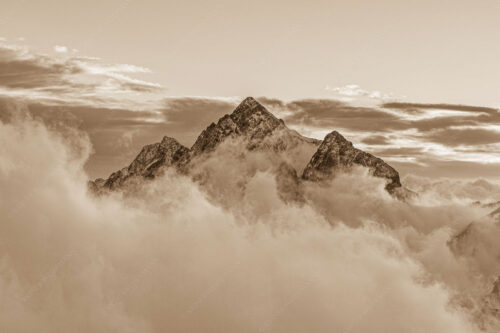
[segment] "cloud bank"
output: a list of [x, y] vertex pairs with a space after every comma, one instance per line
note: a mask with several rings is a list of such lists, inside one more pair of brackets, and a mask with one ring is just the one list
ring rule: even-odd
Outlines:
[[0, 226], [0, 292], [3, 300], [0, 321], [2, 331], [143, 332], [236, 332], [333, 332], [478, 332], [473, 309], [462, 306], [463, 302], [479, 300], [492, 273], [477, 281], [474, 277], [482, 275], [481, 266], [473, 266], [452, 254], [447, 244], [449, 237], [490, 211], [480, 206], [470, 206], [468, 200], [496, 193], [498, 187], [476, 184], [483, 192], [463, 189], [462, 196], [456, 195], [462, 187], [442, 193], [433, 185], [413, 204], [394, 201], [383, 189], [383, 181], [370, 177], [362, 169], [337, 177], [328, 185], [309, 184], [306, 188], [306, 202], [286, 203], [280, 199], [273, 169], [259, 153], [250, 153], [245, 161], [236, 160], [230, 149], [210, 156], [203, 163], [227, 178], [208, 177], [212, 182], [199, 183], [169, 171], [160, 179], [140, 185], [137, 195], [116, 194], [96, 198], [87, 193], [84, 164], [92, 149], [85, 131], [63, 125], [47, 126], [36, 120], [22, 106], [10, 107], [0, 125], [0, 213], [4, 219]]

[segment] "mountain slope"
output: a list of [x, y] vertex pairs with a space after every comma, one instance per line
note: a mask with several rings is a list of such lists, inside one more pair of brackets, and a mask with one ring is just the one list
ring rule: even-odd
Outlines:
[[333, 131], [327, 135], [320, 146], [317, 151], [313, 156], [303, 172], [302, 178], [306, 180], [319, 181], [332, 177], [336, 172], [347, 170], [355, 165], [359, 165], [368, 168], [373, 176], [387, 179], [386, 189], [391, 193], [396, 189], [401, 187], [399, 175], [397, 171], [381, 159], [354, 147], [352, 143], [344, 138], [339, 132]]
[[189, 150], [172, 138], [165, 136], [161, 142], [148, 145], [145, 146], [129, 166], [122, 169], [111, 174], [107, 180], [98, 179], [89, 185], [95, 190], [102, 188], [113, 190], [125, 185], [130, 180], [137, 177], [149, 178], [153, 178], [158, 175], [162, 168], [174, 165], [179, 167], [188, 162], [189, 154]]

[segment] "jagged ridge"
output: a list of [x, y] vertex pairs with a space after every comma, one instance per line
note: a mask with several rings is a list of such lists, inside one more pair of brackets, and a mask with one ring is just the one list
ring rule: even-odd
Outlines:
[[113, 190], [123, 185], [128, 180], [134, 177], [154, 178], [160, 171], [162, 167], [167, 167], [173, 165], [180, 166], [187, 162], [189, 150], [174, 139], [166, 136], [160, 142], [144, 146], [141, 151], [129, 166], [111, 174], [107, 180], [97, 179], [91, 186], [98, 188], [101, 187]]
[[[401, 186], [398, 172], [382, 160], [370, 154], [356, 148], [338, 132], [334, 131], [327, 135], [322, 142], [318, 140], [305, 137], [293, 130], [287, 128], [283, 121], [277, 118], [253, 98], [249, 96], [239, 104], [233, 112], [220, 118], [217, 123], [210, 124], [199, 136], [190, 149], [183, 146], [174, 139], [165, 136], [160, 143], [145, 146], [129, 166], [111, 174], [107, 180], [98, 179], [89, 185], [94, 189], [106, 188], [111, 190], [121, 187], [128, 179], [136, 177], [153, 178], [159, 174], [165, 167], [174, 167], [183, 172], [187, 172], [190, 163], [197, 158], [214, 151], [219, 144], [230, 138], [242, 138], [248, 150], [254, 150], [258, 149], [288, 154], [289, 159], [294, 160], [293, 150], [302, 144], [312, 149], [317, 149], [302, 173], [301, 180], [320, 181], [326, 178], [334, 176], [337, 171], [350, 169], [353, 165], [360, 165], [369, 168], [373, 176], [384, 178], [388, 180], [386, 188], [390, 193]], [[293, 185], [298, 182], [297, 172], [302, 170], [299, 164], [282, 166], [277, 170], [286, 170], [285, 175], [295, 175], [289, 184]]]

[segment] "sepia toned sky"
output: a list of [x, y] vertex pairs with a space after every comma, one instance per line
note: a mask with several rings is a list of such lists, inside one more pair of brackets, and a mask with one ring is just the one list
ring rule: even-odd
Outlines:
[[52, 52], [55, 45], [79, 50], [81, 54], [96, 56], [114, 63], [129, 63], [153, 69], [148, 79], [167, 87], [170, 95], [236, 96], [266, 95], [289, 99], [329, 95], [324, 86], [340, 86], [356, 84], [370, 91], [375, 90], [421, 102], [442, 102], [499, 106], [500, 59], [500, 2], [496, 0], [473, 1], [469, 0], [416, 1], [402, 0], [328, 0], [302, 1], [278, 0], [270, 1], [198, 0], [168, 1], [146, 0], [66, 1], [3, 0], [0, 4], [0, 35], [11, 40], [21, 37], [44, 52]]
[[303, 134], [321, 139], [332, 130], [339, 130], [357, 146], [385, 159], [402, 173], [441, 177], [496, 178], [500, 167], [500, 34], [500, 1], [422, 1], [135, 1], [4, 1], [0, 5], [0, 101], [2, 108], [12, 107], [12, 100], [19, 101], [34, 114], [48, 122], [70, 121], [79, 125], [90, 137], [95, 150], [86, 167], [91, 178], [103, 177], [129, 163], [143, 145], [161, 140], [163, 135], [170, 135], [189, 147], [205, 127], [233, 109], [245, 96], [254, 96], [290, 126]]

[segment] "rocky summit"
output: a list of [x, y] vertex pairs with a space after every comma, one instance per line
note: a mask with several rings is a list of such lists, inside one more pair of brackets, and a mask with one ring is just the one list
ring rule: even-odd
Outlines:
[[223, 116], [217, 123], [213, 123], [204, 130], [197, 139], [191, 149], [191, 154], [195, 156], [212, 151], [223, 141], [227, 138], [243, 137], [248, 149], [269, 148], [279, 151], [283, 151], [294, 147], [301, 143], [306, 143], [318, 146], [320, 141], [315, 139], [307, 138], [286, 127], [283, 121], [277, 118], [253, 98], [249, 97], [240, 103], [237, 107], [231, 114]]
[[283, 173], [289, 181], [284, 181], [283, 175], [277, 175], [277, 179], [284, 189], [291, 187], [296, 188], [300, 181], [321, 181], [334, 176], [337, 172], [346, 171], [356, 165], [367, 167], [373, 176], [387, 179], [386, 190], [391, 193], [402, 187], [397, 171], [381, 159], [356, 148], [338, 132], [334, 131], [327, 135], [323, 141], [305, 137], [287, 127], [284, 122], [276, 117], [251, 96], [241, 102], [232, 113], [224, 116], [215, 123], [210, 124], [199, 136], [190, 149], [183, 146], [173, 138], [165, 137], [161, 142], [145, 146], [129, 166], [111, 174], [108, 179], [98, 179], [90, 183], [90, 187], [95, 191], [106, 189], [112, 190], [121, 188], [132, 179], [141, 179], [153, 178], [159, 175], [165, 168], [172, 167], [183, 173], [189, 174], [189, 169], [201, 158], [208, 156], [217, 149], [219, 145], [228, 140], [235, 140], [248, 151], [259, 151], [270, 153], [272, 157], [279, 156], [278, 163], [283, 165], [275, 170], [287, 170]]
[[326, 136], [316, 152], [311, 159], [303, 173], [302, 178], [306, 180], [319, 181], [332, 177], [337, 172], [351, 168], [355, 165], [359, 165], [368, 168], [373, 176], [387, 179], [386, 189], [391, 193], [396, 189], [401, 187], [399, 175], [396, 170], [381, 159], [354, 147], [352, 143], [344, 138], [339, 132], [333, 131]]

